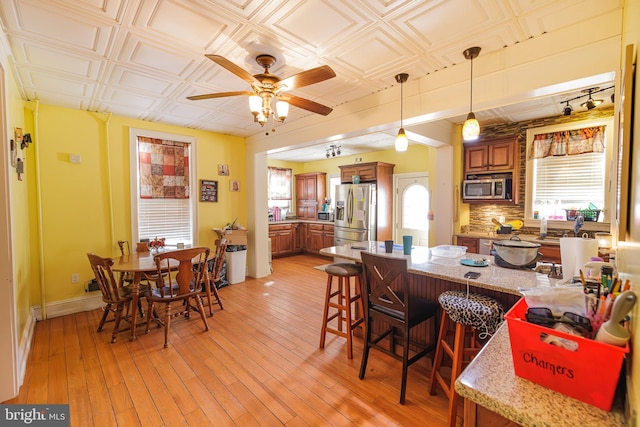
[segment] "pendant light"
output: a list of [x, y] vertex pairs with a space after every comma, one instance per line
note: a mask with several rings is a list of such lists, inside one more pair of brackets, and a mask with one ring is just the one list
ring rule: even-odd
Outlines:
[[480, 127], [472, 108], [473, 84], [473, 59], [477, 57], [481, 51], [481, 47], [472, 47], [465, 50], [463, 54], [465, 58], [471, 61], [470, 98], [470, 111], [463, 126], [462, 131], [464, 141], [473, 141], [479, 138]]
[[405, 131], [403, 127], [403, 83], [407, 81], [409, 75], [406, 73], [396, 74], [395, 78], [398, 83], [400, 83], [401, 93], [401, 125], [395, 141], [395, 149], [399, 152], [403, 152], [407, 150], [408, 146], [408, 139], [406, 135]]

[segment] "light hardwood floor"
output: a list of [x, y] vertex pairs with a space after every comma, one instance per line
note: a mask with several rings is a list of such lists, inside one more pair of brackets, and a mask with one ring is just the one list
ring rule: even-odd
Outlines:
[[328, 333], [325, 350], [318, 349], [326, 279], [326, 274], [312, 267], [332, 261], [327, 258], [302, 255], [273, 260], [274, 273], [265, 279], [252, 279], [219, 289], [224, 308], [208, 318], [210, 330], [205, 333], [198, 315], [172, 322], [168, 349], [163, 349], [163, 331], [153, 326], [148, 336], [140, 328], [137, 341], [129, 342], [127, 332], [119, 334], [117, 343], [109, 344], [111, 323], [100, 334], [96, 330], [102, 311], [95, 310], [38, 322], [23, 386], [18, 397], [3, 403], [70, 403], [71, 426], [115, 425], [124, 426], [285, 425], [289, 426], [364, 425], [440, 426], [446, 424], [447, 399], [440, 389], [435, 397], [428, 394], [430, 359], [424, 359], [409, 368], [406, 405], [399, 405], [400, 362], [372, 349], [365, 379], [357, 379], [363, 346], [360, 338], [354, 339], [354, 360], [346, 359], [345, 339]]

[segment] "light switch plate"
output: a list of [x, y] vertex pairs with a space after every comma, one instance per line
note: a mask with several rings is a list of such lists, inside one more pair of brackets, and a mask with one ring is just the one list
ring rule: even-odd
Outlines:
[[70, 154], [69, 157], [70, 163], [81, 163], [81, 156], [78, 154]]

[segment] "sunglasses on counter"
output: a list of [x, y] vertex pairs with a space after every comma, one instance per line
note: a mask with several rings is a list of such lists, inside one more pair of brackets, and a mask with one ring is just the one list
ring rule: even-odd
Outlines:
[[550, 309], [545, 307], [529, 307], [525, 315], [527, 321], [541, 326], [552, 327], [558, 323], [562, 323], [568, 325], [584, 336], [590, 337], [593, 331], [590, 319], [572, 312], [566, 312], [559, 318], [555, 317]]

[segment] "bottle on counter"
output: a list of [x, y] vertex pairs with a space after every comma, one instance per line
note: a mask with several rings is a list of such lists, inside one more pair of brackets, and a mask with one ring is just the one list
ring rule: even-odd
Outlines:
[[546, 217], [542, 217], [540, 220], [540, 238], [546, 238], [547, 236], [547, 219]]

